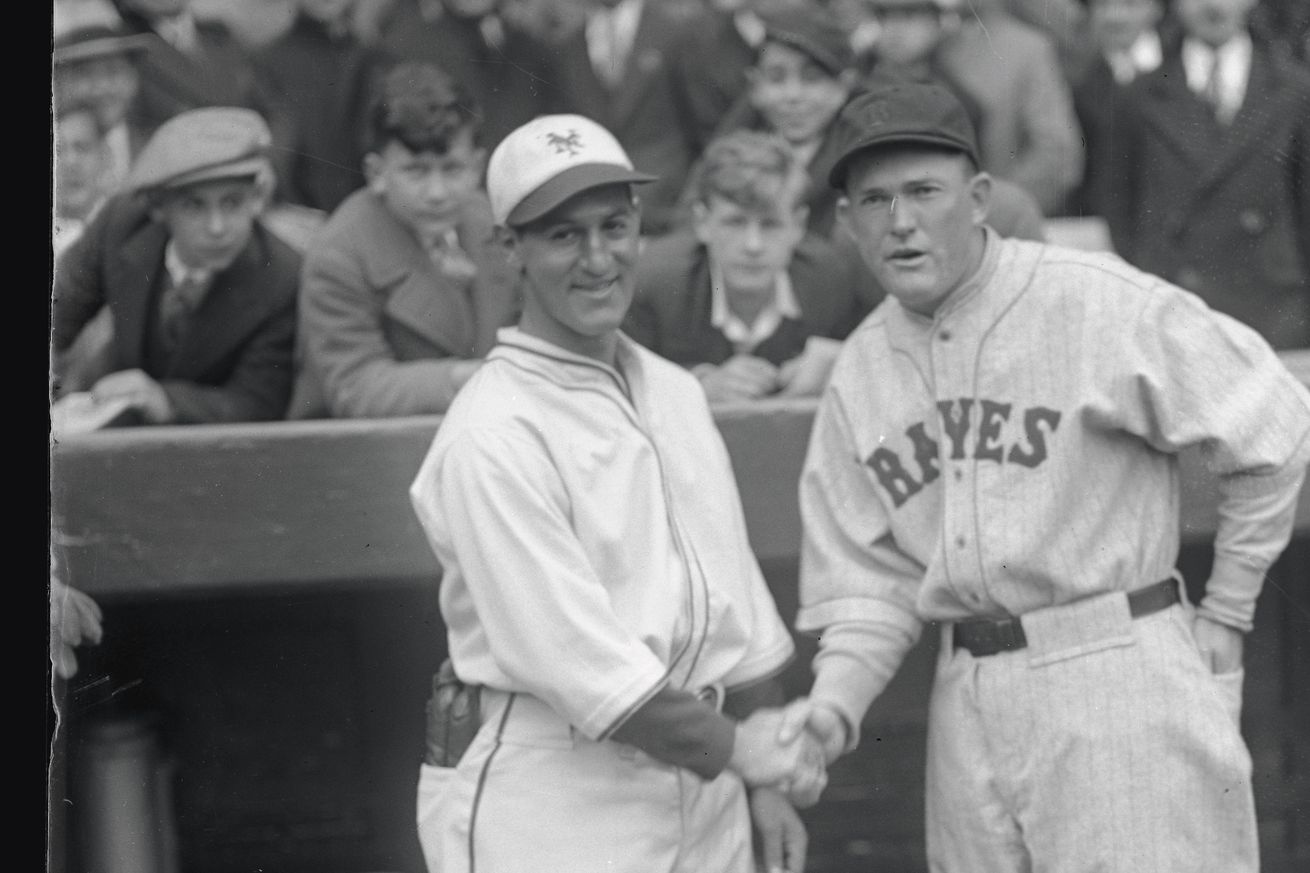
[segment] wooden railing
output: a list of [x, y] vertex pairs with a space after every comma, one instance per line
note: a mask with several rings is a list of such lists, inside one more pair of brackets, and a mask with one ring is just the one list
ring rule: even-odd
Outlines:
[[[70, 580], [91, 592], [186, 590], [431, 579], [439, 571], [408, 503], [407, 488], [440, 421], [437, 417], [398, 419], [119, 429], [71, 438], [53, 446], [51, 473], [54, 540], [68, 562]], [[717, 407], [715, 415], [735, 466], [753, 544], [761, 560], [795, 557], [799, 550], [800, 528], [795, 491], [815, 407], [814, 400], [779, 400]], [[1182, 521], [1186, 539], [1197, 540], [1212, 536], [1216, 518], [1214, 485], [1196, 458], [1184, 457]], [[1310, 351], [1283, 355], [1302, 380], [1310, 385]], [[1310, 530], [1310, 488], [1298, 506], [1297, 530]]]

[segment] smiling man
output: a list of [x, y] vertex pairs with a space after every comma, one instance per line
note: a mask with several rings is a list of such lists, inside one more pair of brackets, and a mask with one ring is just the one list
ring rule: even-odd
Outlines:
[[341, 203], [307, 251], [301, 287], [297, 382], [291, 417], [383, 417], [442, 413], [491, 347], [497, 329], [513, 321], [518, 307], [518, 283], [502, 249], [493, 240], [490, 207], [479, 183], [485, 159], [475, 107], [452, 79], [433, 64], [409, 63], [391, 70], [370, 112], [370, 140], [363, 168], [368, 183]]
[[[1266, 571], [1286, 545], [1310, 450], [1310, 396], [1257, 333], [1185, 291], [1109, 256], [1000, 237], [985, 224], [992, 182], [978, 168], [975, 136], [963, 106], [939, 86], [901, 83], [859, 95], [842, 111], [843, 149], [829, 180], [842, 194], [839, 213], [889, 297], [847, 338], [816, 416], [800, 485], [803, 534], [798, 629], [820, 633], [811, 698], [793, 708], [781, 740], [802, 723], [824, 738], [830, 758], [856, 747], [863, 718], [928, 622], [940, 623], [943, 639], [927, 721], [927, 852], [930, 869], [944, 873], [1054, 871], [1233, 873], [1258, 869], [1250, 758], [1239, 731], [1243, 644]], [[1214, 564], [1198, 604], [1190, 603], [1175, 566], [1179, 548], [1179, 452], [1199, 447], [1217, 477], [1220, 500]]]
[[[805, 829], [778, 787], [790, 787], [797, 802], [813, 802], [825, 781], [821, 748], [807, 735], [780, 745], [777, 675], [791, 659], [794, 648], [751, 551], [728, 455], [694, 376], [626, 338], [619, 329], [634, 295], [641, 217], [634, 186], [647, 182], [609, 131], [579, 115], [542, 116], [508, 134], [488, 165], [489, 192], [500, 239], [524, 279], [524, 309], [453, 403], [410, 489], [412, 504], [442, 568], [440, 597], [455, 678], [476, 699], [480, 725], [466, 749], [435, 741], [419, 781], [418, 825], [429, 871], [565, 871], [576, 873], [750, 873], [755, 870], [749, 815], [756, 816], [768, 870], [797, 872], [804, 862]], [[430, 739], [442, 741], [460, 718], [437, 694], [429, 708]]]
[[[290, 396], [297, 278], [301, 257], [259, 222], [275, 180], [267, 154], [272, 140], [267, 125], [255, 111], [233, 107], [213, 107], [182, 113], [161, 126], [141, 152], [126, 181], [128, 191], [108, 201], [61, 258], [54, 288], [53, 333], [56, 379], [61, 379], [74, 341], [106, 306], [113, 324], [112, 342], [91, 392], [100, 399], [128, 405], [137, 424], [183, 424], [281, 419]], [[89, 386], [56, 383], [56, 393]]]

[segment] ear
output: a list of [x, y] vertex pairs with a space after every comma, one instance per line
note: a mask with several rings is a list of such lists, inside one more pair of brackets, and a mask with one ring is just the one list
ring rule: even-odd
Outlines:
[[382, 172], [383, 168], [381, 156], [374, 152], [370, 152], [365, 155], [363, 163], [363, 171], [368, 189], [378, 195], [384, 194], [386, 190], [386, 183]]
[[707, 244], [709, 233], [708, 223], [709, 213], [704, 203], [697, 201], [692, 204], [691, 210], [692, 216], [692, 227], [697, 240], [702, 244]]
[[519, 248], [519, 239], [517, 234], [511, 229], [498, 225], [493, 228], [493, 236], [495, 243], [504, 250], [507, 260], [517, 271], [522, 272], [523, 266]]
[[840, 232], [853, 241], [859, 243], [851, 224], [851, 205], [847, 196], [841, 195], [837, 201], [835, 209], [836, 224]]
[[979, 172], [973, 176], [969, 183], [969, 195], [973, 204], [972, 215], [974, 224], [981, 225], [986, 221], [990, 210], [993, 181], [991, 176], [985, 172]]

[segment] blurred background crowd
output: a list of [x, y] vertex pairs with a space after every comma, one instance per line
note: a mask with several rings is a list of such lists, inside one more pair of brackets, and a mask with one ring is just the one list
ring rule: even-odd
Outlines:
[[876, 79], [932, 79], [952, 89], [970, 111], [994, 185], [989, 222], [1003, 235], [1099, 246], [1188, 289], [1260, 331], [1278, 349], [1310, 347], [1310, 2], [1291, 0], [54, 0], [52, 70], [54, 157], [54, 394], [116, 400], [121, 424], [440, 414], [493, 342], [496, 328], [516, 319], [516, 279], [493, 240], [483, 177], [487, 155], [508, 131], [538, 114], [569, 111], [594, 117], [617, 135], [639, 168], [660, 178], [641, 192], [648, 262], [628, 332], [693, 371], [716, 401], [820, 391], [833, 347], [883, 298], [837, 220], [836, 193], [827, 185], [828, 133], [841, 105]]

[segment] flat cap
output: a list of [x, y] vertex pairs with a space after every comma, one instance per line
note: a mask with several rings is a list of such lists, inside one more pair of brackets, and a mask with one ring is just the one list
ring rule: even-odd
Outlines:
[[52, 58], [56, 66], [103, 57], [118, 55], [135, 55], [147, 51], [152, 37], [148, 34], [131, 33], [121, 26], [101, 23], [95, 23], [73, 28], [56, 36], [53, 41]]
[[765, 40], [784, 44], [804, 54], [835, 77], [854, 65], [855, 57], [848, 33], [831, 13], [821, 7], [802, 5], [778, 9], [761, 16], [765, 26]]
[[917, 144], [960, 151], [979, 164], [976, 137], [972, 122], [964, 106], [950, 90], [940, 84], [905, 80], [896, 80], [879, 84], [857, 94], [844, 106], [837, 119], [834, 135], [838, 144], [837, 157], [829, 173], [829, 185], [844, 190], [849, 162], [858, 154], [876, 146], [895, 144]]
[[234, 107], [207, 107], [184, 112], [168, 120], [156, 130], [137, 157], [129, 172], [125, 187], [133, 191], [171, 189], [206, 181], [255, 176], [272, 170], [268, 155], [271, 144], [271, 132], [260, 114], [250, 109]]

